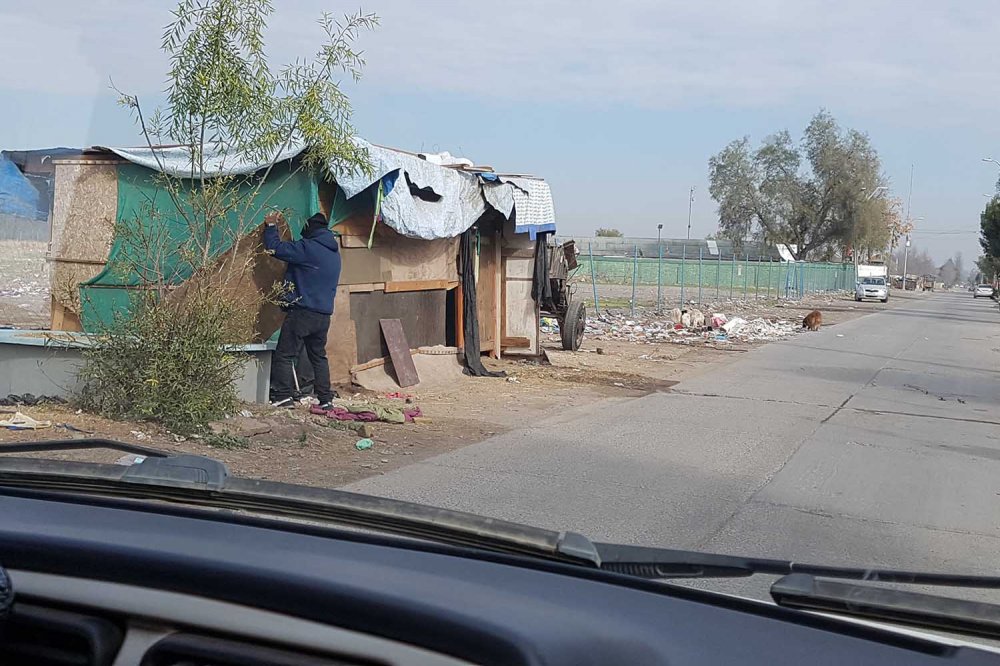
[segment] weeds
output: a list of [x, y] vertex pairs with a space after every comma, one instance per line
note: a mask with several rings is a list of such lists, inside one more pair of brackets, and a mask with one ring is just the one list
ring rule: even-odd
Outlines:
[[249, 440], [245, 437], [229, 433], [211, 433], [204, 436], [203, 440], [210, 447], [227, 450], [244, 450], [249, 448], [250, 444]]
[[111, 418], [158, 421], [172, 431], [184, 435], [203, 432], [205, 424], [237, 409], [236, 383], [243, 372], [241, 358], [227, 350], [227, 345], [245, 339], [253, 316], [240, 305], [204, 290], [176, 304], [154, 301], [151, 296], [140, 297], [128, 317], [119, 315], [96, 336], [95, 345], [85, 351], [80, 376], [83, 388], [76, 397], [82, 408]]

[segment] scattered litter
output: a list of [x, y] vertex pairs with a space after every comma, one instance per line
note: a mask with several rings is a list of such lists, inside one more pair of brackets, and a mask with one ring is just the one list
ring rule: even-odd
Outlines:
[[734, 317], [733, 319], [729, 320], [720, 327], [729, 335], [736, 335], [747, 325], [747, 320], [740, 317]]
[[506, 378], [507, 383], [520, 383], [519, 379], [515, 376], [511, 375]]
[[142, 455], [134, 454], [127, 454], [115, 460], [115, 464], [119, 465], [128, 466], [140, 463], [146, 459], [146, 456]]
[[12, 430], [35, 430], [48, 428], [52, 426], [51, 421], [39, 421], [18, 411], [11, 417], [4, 420], [0, 420], [0, 427]]
[[[598, 342], [608, 340], [650, 344], [667, 343], [690, 345], [700, 341], [707, 344], [766, 341], [779, 340], [799, 332], [794, 322], [788, 319], [756, 316], [740, 316], [715, 311], [720, 304], [710, 304], [711, 316], [695, 308], [675, 309], [660, 313], [639, 308], [634, 316], [627, 312], [618, 310], [605, 310], [587, 320], [585, 331], [586, 339]], [[727, 301], [729, 305], [740, 311], [746, 311], [750, 308], [749, 304], [739, 301]], [[605, 348], [599, 346], [594, 350], [599, 354], [607, 353]], [[716, 337], [716, 332], [724, 333], [724, 337]]]
[[56, 427], [64, 429], [71, 432], [75, 432], [77, 433], [91, 435], [95, 433], [92, 431], [84, 430], [70, 424], [66, 423], [59, 423]]
[[614, 382], [614, 386], [619, 387], [625, 388], [626, 387], [624, 383], [618, 382]]
[[416, 397], [413, 395], [397, 391], [395, 392], [386, 393], [383, 397], [390, 399], [396, 399], [411, 400]]
[[369, 438], [362, 438], [357, 441], [355, 445], [357, 450], [365, 450], [370, 449], [373, 445], [373, 440]]
[[148, 439], [149, 436], [141, 431], [134, 430], [130, 432], [134, 437], [141, 441]]
[[371, 422], [380, 421], [399, 424], [413, 422], [416, 417], [422, 416], [422, 412], [419, 406], [413, 405], [406, 406], [381, 404], [370, 402], [348, 402], [333, 406], [330, 410], [324, 410], [317, 406], [310, 407], [310, 413], [318, 415], [324, 415], [331, 419], [342, 421], [352, 421]]
[[299, 399], [299, 404], [307, 406], [317, 405], [320, 404], [318, 399], [313, 396], [306, 396]]
[[844, 334], [836, 334], [837, 337], [842, 337], [840, 338], [844, 337]]
[[241, 416], [247, 418], [253, 417], [254, 415], [250, 410], [244, 409], [239, 412], [240, 417]]
[[66, 400], [58, 396], [36, 396], [30, 393], [20, 394], [10, 394], [0, 399], [0, 406], [15, 406], [22, 405], [26, 406], [47, 405], [59, 405], [66, 404]]

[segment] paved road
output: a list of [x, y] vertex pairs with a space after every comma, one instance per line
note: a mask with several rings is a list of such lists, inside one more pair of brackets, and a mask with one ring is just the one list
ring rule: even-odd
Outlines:
[[[455, 508], [552, 528], [576, 530], [596, 539], [828, 563], [987, 573], [1000, 571], [1000, 317], [996, 302], [946, 292], [755, 350], [736, 363], [679, 384], [672, 392], [621, 402], [595, 404], [354, 485], [350, 489]], [[717, 589], [766, 598], [767, 579], [712, 582]]]

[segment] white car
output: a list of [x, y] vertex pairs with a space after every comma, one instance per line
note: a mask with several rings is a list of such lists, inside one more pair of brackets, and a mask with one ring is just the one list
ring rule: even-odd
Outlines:
[[974, 299], [982, 296], [987, 298], [992, 297], [993, 293], [993, 289], [992, 285], [988, 284], [980, 284], [975, 287], [974, 294]]
[[877, 299], [883, 302], [887, 302], [889, 297], [887, 281], [884, 277], [864, 277], [859, 280], [856, 286], [855, 301], [861, 301], [867, 298]]

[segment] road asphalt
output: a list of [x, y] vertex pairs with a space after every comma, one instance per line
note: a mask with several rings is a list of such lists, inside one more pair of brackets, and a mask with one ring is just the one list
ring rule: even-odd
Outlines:
[[[554, 529], [579, 531], [592, 539], [840, 565], [901, 568], [998, 575], [1000, 568], [1000, 312], [995, 302], [949, 291], [759, 348], [734, 362], [680, 383], [669, 392], [576, 408], [471, 446], [353, 484], [346, 489], [453, 508]], [[732, 593], [766, 599], [770, 578], [753, 578], [695, 583]]]

